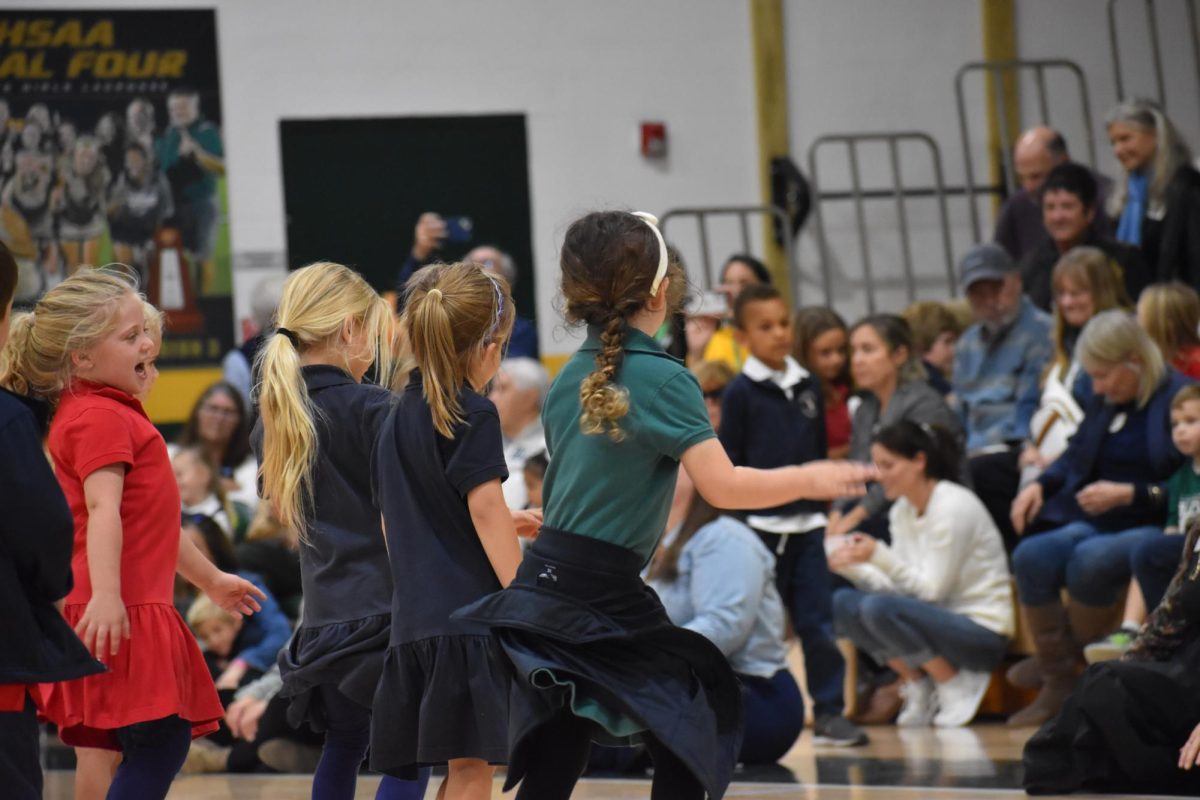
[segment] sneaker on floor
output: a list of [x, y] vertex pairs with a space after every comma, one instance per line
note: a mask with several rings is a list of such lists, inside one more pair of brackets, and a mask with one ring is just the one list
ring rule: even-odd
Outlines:
[[321, 748], [315, 746], [302, 744], [286, 738], [275, 738], [268, 740], [259, 746], [257, 753], [259, 759], [263, 764], [279, 773], [296, 774], [314, 774], [321, 755]]
[[903, 703], [896, 719], [896, 726], [909, 728], [929, 726], [934, 718], [936, 710], [935, 701], [936, 697], [932, 681], [926, 677], [918, 681], [902, 683], [899, 690]]
[[965, 725], [974, 718], [990, 683], [991, 673], [961, 669], [947, 682], [937, 684], [935, 688], [938, 710], [933, 722], [937, 727], [957, 727]]
[[862, 729], [841, 715], [830, 715], [817, 718], [814, 723], [813, 734], [813, 744], [847, 747], [864, 745], [868, 743], [868, 737]]
[[1118, 659], [1131, 647], [1137, 635], [1137, 631], [1123, 628], [1110, 634], [1105, 638], [1084, 647], [1084, 657], [1089, 664]]
[[187, 756], [181, 770], [181, 774], [193, 774], [218, 773], [227, 771], [228, 761], [231, 748], [219, 746], [205, 739], [198, 739], [191, 742]]

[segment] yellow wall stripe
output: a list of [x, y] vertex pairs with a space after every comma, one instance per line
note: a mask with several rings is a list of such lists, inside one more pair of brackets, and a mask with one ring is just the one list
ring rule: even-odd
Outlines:
[[165, 369], [161, 371], [158, 380], [145, 405], [146, 413], [155, 424], [173, 424], [186, 422], [195, 404], [205, 389], [213, 383], [222, 379], [223, 373], [221, 367], [207, 367], [184, 369]]
[[[1002, 167], [1004, 156], [1002, 152], [999, 117], [996, 110], [997, 91], [1003, 91], [1003, 102], [1008, 125], [1008, 140], [1014, 144], [1020, 133], [1020, 118], [1018, 77], [1016, 72], [1010, 71], [1003, 74], [1002, 88], [996, 87], [990, 73], [986, 77], [986, 115], [988, 130], [989, 167], [992, 185], [999, 185], [1003, 179]], [[984, 59], [988, 61], [1008, 61], [1017, 59], [1015, 12], [1015, 0], [981, 0], [981, 15]], [[994, 212], [998, 212], [1001, 199], [997, 196], [993, 196]]]
[[[789, 107], [786, 80], [786, 54], [784, 40], [784, 12], [782, 0], [751, 0], [750, 5], [755, 84], [760, 177], [760, 193], [763, 206], [771, 206], [770, 160], [774, 157], [787, 156], [790, 151], [789, 128]], [[764, 259], [778, 288], [789, 301], [792, 296], [790, 284], [791, 275], [785, 252], [774, 240], [773, 217], [767, 216], [763, 219]]]

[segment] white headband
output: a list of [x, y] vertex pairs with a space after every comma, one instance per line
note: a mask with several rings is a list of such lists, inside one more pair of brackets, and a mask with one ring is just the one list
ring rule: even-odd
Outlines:
[[659, 260], [656, 274], [650, 289], [650, 296], [655, 297], [668, 270], [668, 251], [663, 237], [657, 226], [658, 220], [654, 215], [644, 212], [632, 212], [634, 216], [645, 222], [654, 233], [659, 245]]

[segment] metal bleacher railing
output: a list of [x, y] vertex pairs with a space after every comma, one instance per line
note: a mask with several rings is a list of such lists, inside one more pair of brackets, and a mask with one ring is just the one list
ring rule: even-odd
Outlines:
[[[1165, 111], [1167, 105], [1167, 98], [1161, 42], [1155, 0], [1143, 0], [1145, 12], [1148, 38], [1157, 94], [1155, 98]], [[1124, 84], [1124, 72], [1120, 56], [1117, 11], [1119, 0], [1108, 0], [1107, 7], [1108, 30], [1110, 39], [1113, 71], [1117, 97], [1123, 99], [1127, 97]], [[1193, 59], [1197, 82], [1196, 89], [1200, 93], [1200, 32], [1197, 27], [1198, 19], [1197, 0], [1182, 0], [1186, 10]]]
[[710, 219], [716, 217], [737, 217], [741, 243], [740, 252], [752, 253], [759, 249], [753, 246], [750, 231], [750, 218], [769, 216], [774, 219], [776, 230], [782, 238], [781, 247], [785, 255], [797, 305], [801, 304], [795, 242], [787, 215], [784, 210], [776, 206], [724, 206], [720, 207], [691, 207], [670, 209], [661, 216], [660, 224], [665, 237], [670, 221], [693, 217], [697, 227], [700, 258], [700, 268], [698, 276], [694, 270], [689, 276], [694, 280], [699, 277], [698, 283], [703, 290], [709, 290], [714, 286], [713, 263], [722, 263], [729, 253], [723, 253], [714, 260], [712, 251], [708, 224]]

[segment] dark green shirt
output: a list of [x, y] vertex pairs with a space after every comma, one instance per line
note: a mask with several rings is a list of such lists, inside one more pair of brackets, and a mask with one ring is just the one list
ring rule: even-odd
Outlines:
[[545, 526], [591, 537], [629, 548], [648, 560], [665, 528], [682, 454], [695, 445], [715, 436], [698, 382], [680, 361], [668, 355], [652, 338], [633, 328], [626, 329], [625, 356], [615, 380], [629, 392], [629, 413], [618, 421], [625, 438], [616, 443], [606, 434], [585, 435], [580, 428], [579, 388], [583, 380], [595, 369], [595, 358], [600, 349], [599, 329], [589, 328], [587, 341], [565, 365], [547, 394], [542, 414], [550, 460], [543, 486]]
[[1186, 533], [1191, 524], [1200, 516], [1200, 476], [1192, 459], [1189, 459], [1169, 480], [1167, 485], [1168, 497], [1168, 516], [1166, 528], [1178, 528], [1178, 533]]

